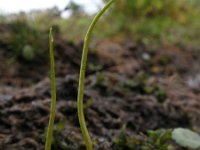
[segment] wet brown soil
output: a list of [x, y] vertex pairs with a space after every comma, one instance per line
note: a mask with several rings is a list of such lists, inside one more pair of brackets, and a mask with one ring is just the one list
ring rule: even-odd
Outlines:
[[[95, 144], [95, 149], [102, 150], [120, 149], [113, 145], [113, 140], [120, 135], [122, 127], [126, 125], [126, 134], [129, 136], [135, 136], [145, 134], [147, 130], [152, 129], [183, 127], [189, 128], [193, 128], [200, 132], [200, 96], [198, 74], [198, 57], [194, 49], [164, 45], [157, 49], [147, 47], [142, 44], [137, 44], [131, 41], [126, 41], [119, 43], [108, 40], [97, 43], [91, 48], [88, 60], [85, 95], [84, 97], [85, 115], [89, 131]], [[1, 61], [0, 68], [0, 150], [40, 150], [44, 149], [44, 143], [45, 131], [48, 123], [50, 103], [50, 97], [49, 63], [48, 59], [38, 60], [34, 62], [24, 60], [19, 58], [15, 59], [9, 54], [9, 50], [6, 44], [1, 41], [0, 54]], [[76, 102], [78, 82], [78, 75], [81, 57], [82, 47], [82, 43], [76, 44], [66, 41], [58, 37], [55, 40], [55, 53], [57, 84], [57, 107], [53, 149], [56, 150], [84, 150], [84, 144], [79, 127], [76, 108]], [[46, 50], [48, 56], [48, 47]]]

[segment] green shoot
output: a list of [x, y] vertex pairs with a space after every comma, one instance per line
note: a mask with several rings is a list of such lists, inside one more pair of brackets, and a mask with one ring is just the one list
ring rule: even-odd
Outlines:
[[84, 88], [85, 74], [87, 58], [88, 53], [89, 43], [91, 39], [92, 32], [97, 22], [104, 13], [115, 0], [110, 0], [105, 6], [95, 17], [91, 24], [85, 37], [84, 45], [83, 50], [81, 64], [79, 79], [78, 97], [77, 100], [78, 116], [81, 129], [86, 146], [87, 150], [91, 150], [93, 149], [92, 142], [87, 129], [85, 121], [83, 106], [83, 102]]
[[51, 150], [51, 146], [53, 135], [53, 130], [55, 114], [56, 104], [56, 90], [55, 75], [55, 71], [54, 56], [53, 41], [52, 28], [50, 28], [49, 37], [49, 42], [50, 54], [50, 58], [51, 74], [51, 98], [52, 96], [51, 101], [51, 105], [50, 116], [48, 128], [47, 133], [46, 139], [45, 150]]

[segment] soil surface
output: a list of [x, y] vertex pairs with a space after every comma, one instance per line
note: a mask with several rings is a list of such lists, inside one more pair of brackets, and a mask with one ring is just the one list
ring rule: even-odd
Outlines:
[[[115, 42], [111, 40], [106, 40], [95, 44], [90, 49], [88, 60], [84, 97], [85, 116], [88, 128], [97, 150], [114, 150], [121, 149], [112, 143], [118, 137], [123, 127], [126, 126], [125, 132], [128, 137], [137, 137], [146, 134], [146, 130], [166, 129], [178, 127], [192, 128], [200, 133], [200, 76], [198, 68], [199, 62], [199, 58], [197, 53], [194, 49], [177, 46], [164, 45], [157, 49], [134, 43], [133, 41]], [[0, 71], [0, 150], [40, 150], [44, 149], [45, 130], [48, 124], [51, 96], [50, 92], [49, 65], [49, 61], [40, 59], [34, 62], [24, 60], [19, 58], [14, 60], [10, 53], [7, 43], [0, 41], [0, 60], [1, 58]], [[77, 44], [63, 40], [62, 38], [57, 37], [55, 40], [55, 54], [57, 86], [57, 106], [55, 128], [54, 135], [53, 150], [84, 150], [84, 144], [79, 126], [77, 115], [76, 105], [78, 82], [78, 76], [81, 58], [82, 48], [83, 44], [81, 42]], [[48, 55], [48, 47], [46, 51]]]

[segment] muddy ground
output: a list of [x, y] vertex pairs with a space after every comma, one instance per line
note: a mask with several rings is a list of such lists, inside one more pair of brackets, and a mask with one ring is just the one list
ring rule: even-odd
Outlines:
[[[128, 137], [140, 137], [146, 134], [146, 131], [150, 129], [154, 130], [163, 128], [166, 129], [178, 127], [192, 128], [200, 133], [200, 92], [199, 56], [198, 52], [193, 48], [188, 47], [164, 45], [159, 48], [153, 48], [131, 41], [115, 42], [111, 40], [106, 40], [96, 43], [91, 47], [88, 60], [85, 95], [84, 97], [85, 107], [85, 115], [89, 131], [95, 144], [95, 149], [102, 150], [112, 150], [129, 149], [129, 147], [120, 147], [114, 144], [114, 140], [119, 136], [123, 126], [126, 126], [125, 132]], [[25, 60], [20, 58], [13, 59], [12, 55], [9, 51], [8, 43], [0, 41], [0, 60], [1, 58], [0, 71], [0, 150], [40, 150], [44, 149], [44, 143], [45, 131], [48, 123], [50, 104], [50, 97], [49, 61], [45, 59], [40, 59], [34, 62]], [[73, 43], [57, 37], [55, 40], [55, 55], [56, 67], [57, 89], [57, 106], [55, 132], [53, 150], [84, 150], [84, 144], [79, 127], [76, 108], [76, 104], [78, 81], [78, 76], [83, 42]], [[46, 50], [48, 54], [48, 47]]]

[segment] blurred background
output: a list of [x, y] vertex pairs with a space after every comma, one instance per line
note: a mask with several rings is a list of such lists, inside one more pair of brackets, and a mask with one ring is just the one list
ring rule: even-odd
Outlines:
[[[6, 69], [17, 61], [18, 62], [23, 61], [34, 64], [36, 63], [43, 64], [44, 62], [48, 62], [48, 30], [52, 25], [54, 29], [55, 39], [58, 41], [56, 45], [65, 47], [69, 43], [77, 45], [79, 44], [81, 54], [81, 43], [94, 15], [101, 9], [106, 1], [100, 0], [59, 0], [55, 1], [51, 0], [47, 1], [43, 0], [39, 2], [31, 1], [33, 2], [26, 1], [2, 0], [0, 8], [0, 30], [1, 34], [0, 39], [0, 47], [5, 59], [3, 62], [8, 65], [4, 65], [1, 67]], [[199, 19], [200, 15], [200, 4], [198, 0], [170, 0], [166, 1], [154, 0], [117, 0], [113, 6], [108, 10], [98, 23], [94, 32], [91, 44], [92, 52], [96, 51], [98, 45], [109, 45], [108, 41], [118, 43], [123, 43], [126, 45], [131, 45], [127, 43], [134, 43], [137, 45], [144, 45], [152, 48], [159, 49], [164, 46], [188, 47], [198, 52], [199, 47], [200, 25]], [[12, 68], [11, 71], [5, 71], [15, 74]], [[64, 47], [63, 50], [68, 51]], [[11, 75], [12, 79], [15, 75]]]
[[[191, 44], [195, 45], [198, 43], [199, 33], [199, 9], [200, 5], [198, 0], [171, 0], [164, 2], [157, 0], [147, 1], [149, 0], [123, 0], [125, 1], [119, 0], [107, 13], [101, 20], [96, 29], [94, 34], [95, 40], [112, 37], [120, 39], [131, 39], [147, 44], [159, 44], [163, 43], [178, 44]], [[0, 22], [3, 24], [22, 24], [32, 30], [38, 30], [38, 32], [47, 30], [51, 26], [55, 26], [59, 29], [60, 35], [65, 39], [78, 41], [82, 40], [90, 23], [92, 18], [97, 11], [101, 9], [103, 5], [106, 1], [100, 0], [62, 0], [54, 1], [54, 0], [35, 2], [21, 1], [17, 2], [13, 0], [2, 0], [0, 8]], [[24, 43], [28, 43], [30, 45], [34, 45], [30, 40], [34, 36], [27, 33], [29, 37], [27, 39], [19, 38]], [[19, 33], [25, 34], [26, 30], [21, 27], [24, 31]], [[34, 41], [36, 46], [39, 39]], [[41, 39], [45, 38], [43, 33]], [[23, 47], [23, 43], [19, 45]]]
[[[97, 27], [95, 36], [98, 38], [111, 36], [115, 34], [122, 35], [120, 36], [126, 35], [126, 37], [142, 41], [146, 43], [151, 42], [165, 42], [176, 43], [195, 42], [193, 37], [198, 36], [198, 26], [199, 4], [198, 0], [179, 0], [163, 2], [156, 0], [149, 1], [147, 0], [136, 1], [126, 0], [122, 1], [118, 0], [119, 2], [113, 6], [101, 21]], [[103, 5], [107, 1], [99, 0], [64, 0], [52, 1], [54, 0], [36, 2], [20, 1], [15, 5], [16, 1], [8, 0], [2, 0], [2, 3], [0, 7], [1, 17], [1, 22], [11, 22], [23, 20], [32, 28], [42, 29], [54, 25], [58, 26], [64, 38], [81, 40], [93, 16]], [[103, 28], [104, 32], [101, 32]], [[188, 33], [188, 29], [190, 29]]]

